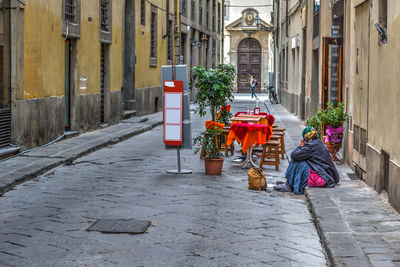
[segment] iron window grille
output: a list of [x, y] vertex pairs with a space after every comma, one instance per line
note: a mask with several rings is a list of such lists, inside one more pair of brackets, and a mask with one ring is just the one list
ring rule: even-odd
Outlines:
[[150, 66], [152, 67], [156, 67], [157, 65], [157, 8], [154, 6], [152, 6], [151, 9], [150, 32]]
[[80, 36], [80, 14], [81, 0], [62, 0], [62, 18], [63, 22], [62, 27], [62, 35], [69, 39], [74, 38], [79, 38]]
[[146, 0], [141, 0], [140, 5], [140, 15], [141, 15], [140, 17], [141, 25], [145, 25], [145, 21], [146, 9]]
[[76, 15], [75, 13], [76, 9], [75, 2], [74, 0], [65, 0], [64, 5], [64, 16], [66, 21], [70, 23], [75, 23], [75, 19]]
[[108, 0], [101, 0], [101, 30], [108, 32], [109, 30], [108, 16], [109, 10], [109, 4]]
[[100, 19], [99, 28], [99, 39], [101, 43], [105, 43], [110, 44], [112, 43], [112, 2], [109, 0], [100, 0], [99, 3], [99, 15]]
[[172, 24], [173, 24], [172, 20], [169, 20], [168, 23], [168, 38], [167, 47], [167, 60], [172, 60], [173, 58], [173, 54], [172, 31]]

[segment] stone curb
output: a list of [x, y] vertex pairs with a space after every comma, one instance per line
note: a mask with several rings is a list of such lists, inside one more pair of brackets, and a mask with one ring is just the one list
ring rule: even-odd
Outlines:
[[[306, 188], [305, 194], [308, 207], [315, 225], [327, 258], [327, 262], [328, 266], [371, 266], [371, 263], [366, 258], [362, 250], [355, 239], [342, 218], [341, 218], [339, 209], [336, 206], [323, 208], [317, 203], [325, 201], [325, 202], [332, 201], [327, 194], [323, 194], [324, 198], [318, 197], [318, 195], [314, 195], [315, 190], [320, 190], [322, 189]], [[323, 213], [329, 214], [332, 217], [326, 217]], [[347, 249], [351, 251], [346, 251]]]
[[[100, 143], [88, 148], [84, 149], [81, 151], [66, 158], [52, 157], [50, 156], [42, 160], [38, 160], [35, 164], [36, 165], [43, 161], [44, 163], [43, 165], [38, 167], [34, 166], [35, 167], [24, 166], [14, 172], [21, 172], [15, 176], [17, 177], [10, 178], [5, 184], [0, 185], [0, 196], [16, 187], [16, 186], [28, 181], [32, 180], [38, 176], [42, 175], [52, 169], [64, 164], [71, 165], [73, 161], [79, 158], [111, 145], [121, 142], [134, 136], [151, 130], [156, 127], [162, 124], [164, 120], [156, 120], [148, 125], [138, 128], [133, 128], [132, 131], [124, 132], [119, 136], [114, 136], [110, 138], [100, 141]], [[21, 157], [29, 157], [29, 153], [25, 155], [21, 155]], [[105, 135], [109, 135], [106, 132]], [[78, 136], [74, 138], [80, 138]], [[23, 169], [27, 169], [26, 171]]]

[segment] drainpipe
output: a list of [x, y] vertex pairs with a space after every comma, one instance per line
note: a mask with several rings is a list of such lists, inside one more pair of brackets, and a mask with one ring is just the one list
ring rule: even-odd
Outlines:
[[[9, 96], [9, 103], [11, 103], [11, 91], [12, 87], [11, 82], [12, 77], [11, 73], [12, 69], [12, 45], [11, 36], [12, 38], [11, 31], [11, 0], [9, 0], [8, 3], [8, 14], [9, 20], [8, 25], [8, 29], [9, 39], [8, 37], [9, 45], [8, 43], [9, 49], [8, 47], [9, 55], [9, 67], [8, 72], [9, 80], [8, 84]], [[10, 108], [11, 110], [11, 105]]]
[[279, 72], [280, 67], [279, 64], [279, 36], [280, 22], [279, 18], [280, 8], [279, 1], [281, 0], [275, 0], [276, 4], [275, 2], [274, 9], [275, 7], [274, 14], [275, 12], [274, 21], [275, 30], [274, 51], [275, 53], [274, 58], [275, 62], [274, 66], [275, 74], [275, 89], [278, 100], [280, 103], [280, 97], [279, 90], [280, 92]]
[[221, 32], [221, 48], [222, 46], [221, 52], [220, 50], [221, 56], [220, 63], [223, 63], [224, 61], [224, 30], [225, 10], [225, 0], [222, 0], [222, 11], [221, 9], [222, 14], [220, 14], [222, 23], [221, 24], [222, 27]]

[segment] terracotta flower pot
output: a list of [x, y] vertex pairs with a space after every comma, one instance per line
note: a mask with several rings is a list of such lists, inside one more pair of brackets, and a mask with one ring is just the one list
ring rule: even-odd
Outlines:
[[205, 174], [208, 175], [221, 175], [224, 159], [225, 158], [213, 159], [206, 159], [205, 157], [204, 161], [205, 167]]
[[333, 161], [337, 160], [336, 155], [336, 154], [339, 150], [342, 144], [340, 143], [335, 144], [325, 143], [325, 144], [329, 151], [332, 159]]

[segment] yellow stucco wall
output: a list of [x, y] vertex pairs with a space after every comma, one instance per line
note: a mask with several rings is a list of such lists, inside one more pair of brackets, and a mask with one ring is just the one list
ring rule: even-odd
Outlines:
[[[166, 1], [158, 0], [149, 0], [154, 6], [159, 7], [157, 11], [157, 67], [150, 67], [150, 31], [151, 9], [151, 4], [146, 0], [146, 8], [145, 25], [142, 25], [140, 19], [140, 1], [135, 1], [136, 18], [136, 38], [135, 42], [136, 54], [137, 59], [135, 69], [135, 88], [143, 88], [155, 86], [159, 86], [161, 82], [161, 75], [160, 70], [161, 66], [167, 64], [167, 38], [163, 39], [161, 38], [166, 32], [166, 12], [164, 11], [166, 8]], [[173, 15], [174, 5], [174, 1], [170, 0], [170, 15]], [[171, 17], [172, 21], [173, 17]]]
[[62, 27], [61, 21], [62, 10], [60, 1], [36, 0], [26, 1], [24, 24], [24, 91], [25, 98], [30, 98], [54, 96], [59, 96], [64, 95], [64, 41], [61, 35]]
[[[81, 33], [80, 38], [77, 42], [77, 49], [78, 77], [85, 76], [87, 77], [87, 89], [83, 90], [79, 90], [79, 80], [78, 83], [78, 89], [81, 94], [99, 93], [100, 83], [100, 51], [99, 32], [99, 15], [98, 0], [83, 0], [81, 3]], [[92, 18], [92, 22], [88, 22], [88, 17]]]
[[123, 85], [123, 18], [124, 6], [123, 8], [124, 1], [118, 0], [120, 1], [112, 1], [112, 10], [113, 14], [112, 19], [112, 43], [110, 47], [110, 91], [120, 91]]
[[[24, 82], [25, 98], [34, 98], [64, 95], [65, 71], [65, 43], [62, 34], [62, 0], [31, 0], [26, 2], [24, 25]], [[81, 0], [81, 15], [80, 38], [76, 40], [77, 48], [77, 78], [76, 85], [79, 94], [100, 93], [100, 53], [99, 30], [99, 0]], [[121, 91], [123, 80], [123, 9], [124, 1], [112, 1], [112, 43], [110, 47], [110, 91]], [[87, 90], [79, 90], [79, 79], [82, 75], [87, 77]], [[92, 21], [87, 20], [90, 16]]]

